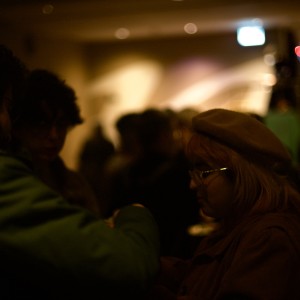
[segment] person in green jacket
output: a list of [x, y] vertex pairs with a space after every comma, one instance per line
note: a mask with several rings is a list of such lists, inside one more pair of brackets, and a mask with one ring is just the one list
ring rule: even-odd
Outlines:
[[[68, 134], [77, 126], [85, 121], [81, 116], [80, 108], [77, 103], [77, 97], [74, 89], [67, 84], [65, 80], [60, 78], [57, 74], [46, 69], [33, 69], [27, 77], [24, 86], [22, 96], [15, 113], [17, 116], [12, 125], [12, 138], [15, 145], [20, 144], [30, 155], [34, 170], [41, 180], [64, 197], [70, 203], [84, 207], [101, 217], [99, 202], [87, 179], [78, 172], [68, 167], [61, 156], [61, 152], [65, 144]], [[99, 198], [104, 197], [99, 193]], [[102, 180], [97, 177], [97, 181]]]
[[9, 149], [11, 123], [17, 118], [18, 93], [22, 83], [21, 79], [26, 72], [26, 68], [7, 47], [0, 45], [0, 180], [0, 268], [1, 277], [0, 286], [1, 299], [117, 299], [121, 297], [137, 299], [150, 287], [158, 271], [159, 265], [159, 247], [157, 226], [148, 209], [138, 204], [127, 205], [115, 213], [112, 226], [108, 226], [104, 220], [97, 217], [86, 209], [69, 204], [65, 199], [37, 178], [32, 169], [31, 161], [20, 153], [13, 152]]

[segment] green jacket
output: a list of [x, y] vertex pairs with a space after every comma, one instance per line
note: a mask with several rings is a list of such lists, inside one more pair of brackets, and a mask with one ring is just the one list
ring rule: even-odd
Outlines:
[[129, 206], [122, 208], [117, 216], [114, 230], [109, 228], [103, 220], [98, 219], [86, 210], [71, 205], [39, 180], [33, 173], [29, 165], [19, 159], [0, 152], [0, 299], [120, 299], [120, 296], [133, 298], [148, 288], [157, 273], [159, 265], [158, 256], [159, 249], [157, 228], [153, 218], [147, 209], [139, 207]]

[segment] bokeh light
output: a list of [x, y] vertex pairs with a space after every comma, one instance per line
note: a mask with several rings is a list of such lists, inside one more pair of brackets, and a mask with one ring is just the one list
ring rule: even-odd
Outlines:
[[295, 49], [295, 53], [299, 61], [300, 61], [300, 46], [296, 46]]

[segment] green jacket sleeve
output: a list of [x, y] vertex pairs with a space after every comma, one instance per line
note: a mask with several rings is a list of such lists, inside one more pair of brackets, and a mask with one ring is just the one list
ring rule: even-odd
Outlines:
[[[128, 206], [120, 210], [116, 220], [116, 225], [114, 230], [107, 226], [103, 220], [97, 218], [86, 210], [71, 205], [35, 177], [28, 166], [13, 157], [0, 156], [0, 236], [1, 256], [10, 270], [18, 274], [26, 273], [26, 280], [32, 276], [34, 280], [41, 280], [45, 286], [49, 281], [54, 288], [57, 281], [70, 282], [74, 291], [81, 286], [94, 290], [113, 289], [127, 291], [131, 290], [144, 291], [152, 281], [159, 268], [158, 255], [159, 250], [157, 226], [152, 216], [146, 208]], [[30, 274], [23, 269], [28, 267], [32, 268]]]

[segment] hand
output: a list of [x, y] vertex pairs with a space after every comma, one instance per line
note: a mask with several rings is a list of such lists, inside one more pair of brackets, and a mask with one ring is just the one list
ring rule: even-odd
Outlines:
[[[112, 216], [111, 217], [104, 220], [104, 221], [108, 227], [112, 228], [116, 227], [114, 225], [114, 221], [120, 210], [121, 209], [118, 209], [114, 211]], [[143, 205], [139, 203], [133, 203], [129, 205], [132, 206], [140, 207], [144, 208], [144, 205]]]

